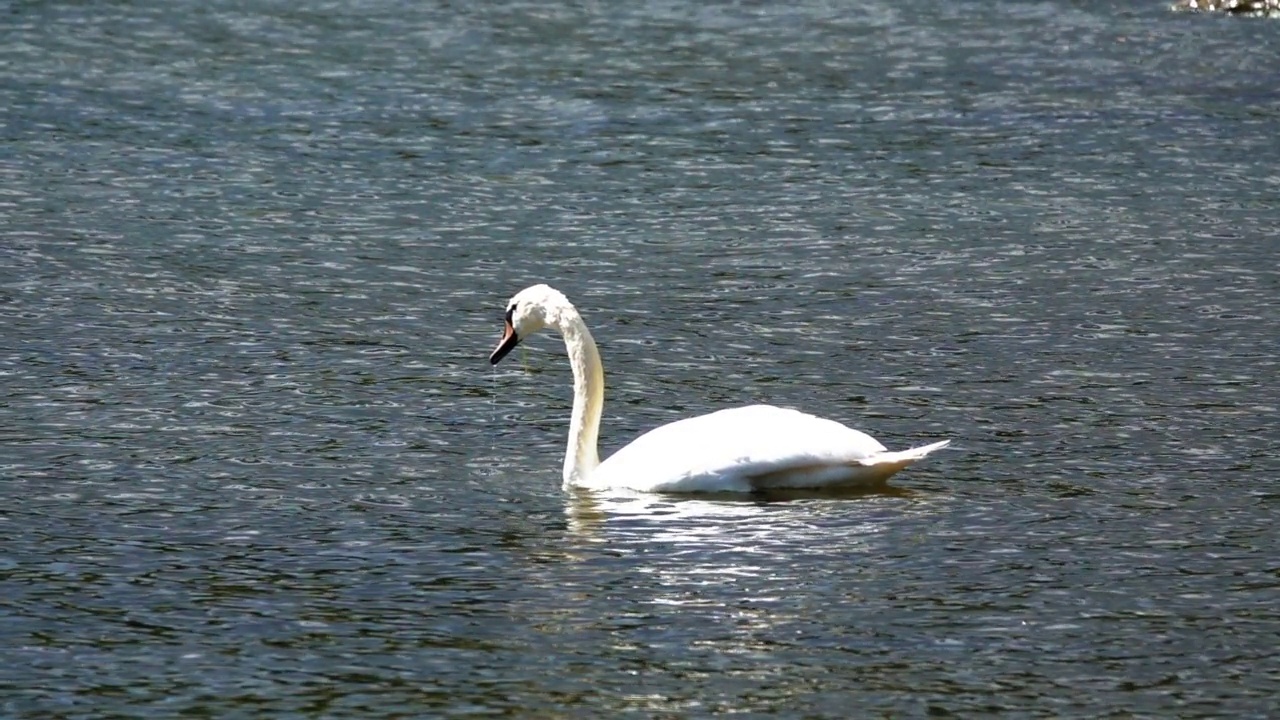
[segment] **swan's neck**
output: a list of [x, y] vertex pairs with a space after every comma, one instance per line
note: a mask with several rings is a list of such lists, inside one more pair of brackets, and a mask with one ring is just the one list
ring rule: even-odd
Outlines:
[[602, 364], [596, 344], [581, 317], [574, 312], [561, 326], [574, 378], [574, 399], [569, 431], [568, 445], [564, 461], [563, 474], [565, 487], [584, 484], [591, 472], [599, 465], [598, 446], [598, 434], [603, 405], [604, 383]]

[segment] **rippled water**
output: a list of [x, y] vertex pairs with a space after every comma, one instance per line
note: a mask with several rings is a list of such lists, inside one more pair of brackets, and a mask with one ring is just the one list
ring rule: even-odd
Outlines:
[[[1268, 717], [1280, 711], [1276, 342], [1280, 213], [1280, 111], [1275, 23], [1167, 13], [1166, 3], [1033, 2], [442, 4], [361, 1], [353, 3], [8, 3], [0, 55], [0, 319], [0, 471], [4, 492], [0, 577], [5, 588], [0, 713], [7, 717], [699, 717], [731, 712], [798, 717], [958, 715]], [[554, 283], [579, 304], [603, 348], [610, 389], [602, 441], [607, 452], [657, 423], [750, 401], [796, 406], [867, 430], [894, 448], [948, 436], [954, 447], [899, 475], [892, 493], [776, 501], [567, 495], [558, 487], [570, 382], [557, 339], [532, 340], [495, 372], [486, 363], [509, 295], [536, 280]]]

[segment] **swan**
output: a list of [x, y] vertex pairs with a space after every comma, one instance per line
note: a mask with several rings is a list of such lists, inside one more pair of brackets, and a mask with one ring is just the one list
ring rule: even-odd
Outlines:
[[784, 489], [823, 489], [876, 487], [900, 470], [949, 444], [947, 440], [893, 453], [869, 435], [839, 423], [794, 410], [765, 405], [740, 406], [673, 422], [648, 431], [601, 463], [598, 453], [598, 436], [604, 396], [603, 369], [598, 349], [579, 312], [561, 292], [541, 283], [518, 292], [507, 305], [503, 335], [489, 358], [495, 366], [521, 341], [548, 326], [562, 334], [573, 373], [574, 395], [563, 472], [564, 489], [625, 490], [656, 493], [757, 492]]

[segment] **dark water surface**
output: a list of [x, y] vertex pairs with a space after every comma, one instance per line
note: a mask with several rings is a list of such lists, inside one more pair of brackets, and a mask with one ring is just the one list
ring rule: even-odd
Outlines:
[[[851, 3], [13, 2], [0, 5], [0, 459], [1, 715], [7, 718], [190, 717], [795, 717], [1272, 717], [1280, 713], [1280, 454], [1276, 356], [1280, 290], [1280, 24], [1168, 13], [1165, 3], [894, 0]], [[486, 364], [508, 296], [533, 281], [551, 282], [580, 304], [603, 349], [610, 388], [603, 437], [606, 452], [657, 423], [750, 401], [795, 406], [863, 428], [894, 448], [950, 436], [954, 446], [897, 477], [894, 493], [778, 502], [569, 495], [559, 488], [570, 379], [557, 339], [533, 340], [495, 373]]]

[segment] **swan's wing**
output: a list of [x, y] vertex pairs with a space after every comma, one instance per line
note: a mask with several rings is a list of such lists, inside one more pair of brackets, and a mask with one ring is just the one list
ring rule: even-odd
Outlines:
[[600, 464], [586, 481], [592, 487], [621, 487], [650, 492], [678, 492], [745, 491], [781, 487], [812, 487], [885, 478], [945, 443], [892, 454], [871, 436], [833, 421], [789, 409], [759, 405], [725, 410], [672, 423], [647, 432]]

